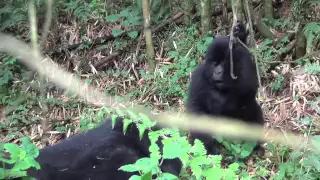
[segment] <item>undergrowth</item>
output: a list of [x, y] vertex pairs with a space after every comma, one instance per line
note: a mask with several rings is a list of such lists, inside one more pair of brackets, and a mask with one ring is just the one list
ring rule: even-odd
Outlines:
[[[253, 165], [242, 160], [251, 155], [254, 143], [231, 141], [218, 137], [218, 141], [223, 145], [224, 154], [215, 156], [207, 155], [202, 143], [197, 140], [193, 146], [188, 142], [185, 134], [175, 129], [163, 129], [149, 133], [149, 137], [152, 143], [150, 147], [151, 156], [141, 159], [133, 164], [123, 166], [120, 170], [133, 172], [137, 171], [141, 174], [131, 179], [148, 179], [154, 174], [160, 179], [176, 179], [173, 175], [160, 172], [159, 165], [161, 159], [179, 158], [183, 161], [182, 179], [272, 179], [278, 180], [287, 179], [318, 179], [320, 170], [320, 156], [313, 153], [302, 145], [300, 149], [293, 150], [289, 148], [271, 143], [265, 144], [269, 155], [265, 158], [252, 157]], [[110, 117], [114, 122], [117, 116], [124, 117], [125, 127], [132, 123], [138, 124], [140, 135], [154, 124], [145, 115], [104, 108], [97, 110], [86, 104], [75, 96], [66, 94], [65, 99], [53, 95], [48, 98], [39, 98], [39, 82], [36, 77], [31, 83], [28, 79], [28, 72], [24, 70], [22, 65], [18, 63], [16, 58], [1, 53], [0, 74], [0, 102], [9, 112], [7, 117], [0, 124], [0, 131], [6, 133], [6, 142], [0, 143], [0, 161], [15, 165], [11, 169], [0, 169], [0, 178], [15, 176], [25, 176], [25, 170], [31, 167], [40, 167], [34, 159], [38, 154], [38, 149], [25, 137], [20, 139], [22, 143], [21, 147], [11, 142], [22, 137], [21, 129], [38, 122], [42, 116], [35, 113], [42, 111], [41, 103], [46, 103], [50, 109], [57, 108], [80, 112], [80, 131], [83, 132], [94, 127], [106, 117]], [[153, 76], [141, 69], [138, 73], [146, 82], [142, 84], [129, 87], [125, 90], [122, 89], [121, 80], [133, 76], [126, 70], [107, 70], [87, 79], [87, 83], [97, 85], [94, 78], [103, 77], [115, 80], [114, 84], [108, 85], [103, 91], [114, 96], [119, 100], [127, 101], [136, 99], [146, 96], [150, 91], [165, 102], [170, 102], [170, 106], [178, 105], [178, 99], [186, 100], [190, 74], [202, 59], [207, 46], [212, 40], [212, 34], [200, 38], [196, 24], [189, 27], [174, 26], [165, 30], [161, 39], [165, 39], [164, 48], [166, 53], [163, 57], [172, 58], [172, 62], [160, 65]], [[95, 0], [88, 1], [70, 0], [66, 2], [57, 1], [53, 6], [54, 18], [65, 15], [70, 16], [86, 28], [86, 22], [113, 23], [118, 23], [126, 29], [114, 28], [111, 33], [116, 36], [127, 30], [130, 40], [118, 38], [114, 41], [115, 49], [120, 49], [130, 43], [124, 42], [137, 40], [138, 31], [136, 28], [142, 25], [142, 10], [140, 0], [133, 3], [126, 1], [122, 9], [116, 8], [118, 4], [110, 4]], [[19, 37], [29, 30], [27, 4], [28, 0], [18, 0], [13, 3], [6, 3], [0, 2], [0, 30], [11, 33]], [[288, 37], [284, 37], [275, 46], [272, 40], [266, 39], [259, 43], [259, 47], [256, 52], [260, 73], [262, 74], [277, 61], [283, 61], [284, 57], [276, 58], [284, 52], [289, 42]], [[151, 5], [152, 15], [151, 20], [154, 25], [159, 24], [168, 18], [170, 14], [170, 7], [162, 4], [167, 1], [154, 0]], [[307, 48], [312, 49], [317, 43], [319, 39], [319, 23], [314, 21], [308, 21], [303, 31], [307, 41]], [[308, 127], [300, 132], [306, 136], [313, 136], [318, 138], [317, 134], [319, 125], [314, 116], [305, 115], [297, 119], [296, 123]], [[320, 75], [320, 64], [314, 59], [308, 56], [296, 59], [295, 63], [302, 65], [307, 73], [315, 75]], [[290, 18], [281, 19], [262, 19], [270, 26], [277, 30], [292, 29], [296, 23]], [[280, 74], [267, 84], [273, 91], [283, 91], [284, 76]], [[64, 122], [58, 121], [53, 123], [55, 131], [66, 132], [71, 125], [65, 122], [72, 121], [72, 116], [67, 115]], [[295, 0], [293, 9], [296, 18], [305, 13], [303, 7], [307, 2], [306, 0]], [[37, 0], [36, 5], [39, 22], [43, 19], [45, 10], [45, 0]], [[154, 141], [163, 136], [167, 137], [162, 142], [164, 146], [164, 151], [162, 155]], [[313, 111], [320, 114], [319, 105], [319, 98], [315, 98], [310, 103]], [[47, 92], [51, 92], [58, 88], [50, 83], [45, 84]], [[145, 55], [141, 54], [138, 58], [140, 64], [144, 63]], [[3, 151], [10, 154], [9, 160], [3, 158]], [[152, 102], [148, 101], [143, 104], [151, 109]], [[106, 47], [102, 46], [96, 49], [104, 52]], [[120, 92], [127, 95], [124, 97], [116, 96]], [[234, 162], [227, 165], [223, 164], [225, 160]], [[84, 43], [78, 50], [82, 48], [89, 49]]]

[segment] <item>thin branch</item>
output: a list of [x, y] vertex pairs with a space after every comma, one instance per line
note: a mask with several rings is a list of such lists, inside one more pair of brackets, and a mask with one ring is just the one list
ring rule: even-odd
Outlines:
[[52, 0], [48, 0], [47, 3], [47, 10], [46, 14], [45, 23], [43, 29], [42, 35], [39, 43], [39, 46], [41, 50], [44, 49], [43, 47], [48, 35], [52, 19]]
[[[109, 41], [111, 41], [117, 38], [116, 36], [115, 38], [112, 34], [103, 37], [99, 37], [91, 41], [85, 41], [78, 43], [70, 45], [66, 48], [59, 48], [50, 52], [47, 52], [47, 53], [50, 57], [54, 56], [58, 56], [63, 54], [67, 52], [67, 51], [71, 51], [77, 49], [80, 45], [84, 44], [88, 44], [94, 47], [95, 46], [101, 45]], [[174, 16], [174, 17], [167, 20], [162, 24], [152, 29], [152, 33], [161, 29], [172, 22], [175, 21], [180, 18], [184, 15], [181, 11]], [[128, 31], [121, 33], [118, 37], [125, 36], [129, 36], [127, 34]], [[143, 28], [136, 29], [137, 32], [138, 30], [138, 34], [139, 36], [142, 30], [143, 32]], [[130, 31], [132, 31], [131, 29]]]
[[[255, 50], [257, 49], [256, 40], [255, 42], [254, 36], [253, 25], [251, 16], [250, 11], [249, 3], [248, 0], [244, 0], [245, 5], [245, 9], [248, 19], [249, 24], [251, 41], [254, 49]], [[260, 90], [262, 86], [261, 81], [260, 73], [259, 71], [257, 57], [255, 53], [254, 55], [254, 59], [256, 66], [257, 75], [258, 79], [259, 86]]]

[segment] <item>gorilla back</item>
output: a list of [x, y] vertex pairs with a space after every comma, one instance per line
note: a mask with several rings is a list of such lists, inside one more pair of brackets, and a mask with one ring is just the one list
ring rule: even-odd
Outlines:
[[[235, 118], [250, 123], [262, 125], [264, 124], [263, 114], [261, 108], [256, 101], [255, 98], [258, 88], [258, 81], [256, 67], [251, 54], [246, 47], [239, 43], [233, 44], [233, 64], [234, 73], [237, 78], [233, 79], [230, 74], [230, 58], [229, 43], [230, 39], [228, 36], [216, 37], [209, 46], [205, 56], [205, 62], [199, 65], [192, 74], [191, 81], [189, 88], [189, 93], [187, 107], [188, 112], [201, 115], [221, 116]], [[211, 136], [200, 133], [191, 133], [191, 139], [197, 138], [203, 141], [209, 153], [216, 154], [215, 146]]]
[[[41, 166], [41, 170], [30, 169], [27, 174], [38, 179], [49, 180], [70, 180], [74, 179], [81, 180], [110, 180], [108, 179], [123, 180], [128, 179], [134, 174], [118, 170], [123, 165], [134, 163], [139, 159], [143, 157], [149, 157], [149, 153], [148, 149], [150, 144], [147, 131], [140, 142], [138, 130], [134, 124], [130, 125], [125, 135], [123, 135], [122, 129], [123, 125], [122, 120], [118, 119], [114, 129], [111, 128], [111, 120], [108, 120], [99, 127], [91, 130], [85, 133], [76, 135], [55, 145], [41, 149], [39, 157], [37, 159]], [[181, 166], [180, 160], [166, 160], [162, 165], [161, 169], [165, 172], [169, 172], [178, 176]]]

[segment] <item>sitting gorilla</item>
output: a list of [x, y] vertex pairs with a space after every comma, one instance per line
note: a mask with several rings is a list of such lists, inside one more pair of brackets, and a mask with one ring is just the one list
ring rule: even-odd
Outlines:
[[[194, 114], [203, 115], [221, 116], [239, 119], [249, 123], [257, 124], [263, 126], [264, 122], [263, 114], [261, 108], [256, 101], [255, 97], [258, 89], [258, 81], [256, 67], [252, 59], [252, 56], [248, 49], [238, 42], [233, 44], [233, 66], [236, 79], [233, 79], [230, 74], [230, 61], [229, 36], [215, 37], [213, 41], [209, 46], [205, 56], [205, 62], [199, 65], [192, 74], [191, 81], [189, 88], [189, 92], [187, 106], [187, 111]], [[211, 136], [199, 132], [197, 133], [190, 133], [192, 141], [196, 138], [203, 142], [209, 154], [218, 154], [216, 143]], [[244, 44], [248, 35], [243, 24], [238, 24], [235, 28], [234, 36], [240, 39]], [[256, 148], [260, 149], [260, 144]]]
[[[115, 126], [112, 130], [111, 120], [107, 120], [100, 126], [85, 133], [76, 135], [55, 145], [41, 149], [39, 156], [36, 160], [40, 163], [41, 169], [39, 170], [32, 168], [28, 170], [28, 175], [43, 180], [112, 180], [110, 179], [121, 180], [129, 179], [135, 173], [130, 173], [118, 170], [121, 166], [134, 163], [139, 159], [143, 157], [149, 157], [150, 152], [148, 150], [150, 142], [146, 131], [143, 137], [140, 141], [138, 129], [135, 124], [131, 124], [127, 130], [126, 135], [123, 134], [123, 125], [122, 121], [119, 117]], [[162, 164], [161, 168], [163, 172], [168, 172], [178, 176], [182, 165], [178, 159], [174, 159], [172, 160], [165, 160]], [[159, 148], [163, 148], [160, 144]]]

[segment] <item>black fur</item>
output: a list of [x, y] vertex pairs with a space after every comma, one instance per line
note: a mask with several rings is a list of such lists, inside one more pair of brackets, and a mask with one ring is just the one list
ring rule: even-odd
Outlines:
[[[41, 149], [39, 157], [36, 160], [41, 164], [41, 170], [37, 170], [33, 168], [28, 171], [28, 175], [35, 177], [39, 180], [93, 180], [123, 180], [128, 179], [134, 174], [118, 170], [123, 165], [134, 163], [139, 159], [143, 157], [149, 157], [149, 149], [150, 142], [146, 131], [143, 138], [140, 141], [138, 130], [134, 124], [130, 125], [125, 136], [122, 131], [123, 123], [119, 118], [113, 130], [111, 127], [111, 121], [109, 120], [105, 121], [102, 125], [85, 133], [76, 135], [55, 145]], [[165, 160], [162, 165], [161, 169], [165, 172], [169, 172], [178, 176], [181, 168], [181, 162], [175, 158], [174, 160]]]
[[244, 44], [246, 44], [246, 40], [248, 35], [248, 31], [247, 33], [246, 28], [244, 25], [245, 24], [239, 23], [235, 26], [234, 32], [234, 36], [239, 38]]
[[[258, 81], [255, 63], [253, 62], [251, 53], [242, 45], [238, 41], [238, 43], [233, 44], [233, 51], [234, 73], [237, 79], [232, 79], [230, 72], [230, 65], [229, 36], [223, 36], [221, 37], [216, 37], [209, 46], [205, 58], [205, 62], [199, 65], [192, 74], [191, 81], [189, 88], [189, 95], [187, 105], [188, 112], [200, 115], [204, 115], [221, 116], [235, 118], [254, 124], [263, 125], [264, 121], [263, 114], [261, 108], [256, 101], [255, 97], [258, 89]], [[192, 140], [196, 138], [203, 141], [209, 154], [216, 154], [218, 153], [216, 141], [213, 140], [211, 136], [201, 133], [190, 133]], [[247, 34], [243, 25], [239, 24], [235, 30], [235, 35], [238, 36], [241, 41], [245, 41]]]

